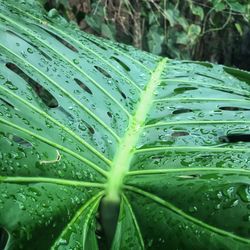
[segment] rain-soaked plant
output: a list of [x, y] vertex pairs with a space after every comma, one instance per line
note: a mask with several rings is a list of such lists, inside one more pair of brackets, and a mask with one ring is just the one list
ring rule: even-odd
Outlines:
[[100, 249], [127, 250], [154, 249], [237, 249], [242, 250], [250, 248], [250, 146], [250, 73], [207, 63], [171, 60], [155, 56], [124, 45], [110, 42], [81, 32], [76, 25], [67, 22], [53, 9], [48, 14], [34, 1], [0, 0], [0, 216], [0, 248], [8, 250], [73, 249], [95, 250]]

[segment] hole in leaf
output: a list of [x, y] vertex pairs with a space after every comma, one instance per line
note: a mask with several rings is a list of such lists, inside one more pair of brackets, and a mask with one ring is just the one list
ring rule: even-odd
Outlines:
[[178, 137], [190, 135], [189, 134], [188, 132], [181, 131], [177, 131], [175, 132], [174, 132], [170, 135], [173, 137]]
[[224, 107], [219, 107], [220, 110], [233, 111], [250, 111], [250, 109], [238, 107], [226, 106], [222, 106]]
[[127, 98], [125, 94], [123, 93], [125, 92], [119, 91], [122, 97], [125, 99]]
[[3, 136], [8, 139], [14, 142], [15, 143], [19, 144], [20, 146], [28, 148], [28, 147], [32, 147], [32, 144], [28, 141], [20, 137], [13, 134], [7, 133], [3, 133]]
[[11, 103], [0, 97], [0, 101], [1, 101], [8, 106], [12, 108], [14, 108], [14, 107]]
[[196, 75], [197, 75], [208, 78], [218, 81], [223, 82], [223, 81], [217, 78], [207, 75], [205, 75], [200, 73], [196, 73]]
[[179, 88], [174, 89], [174, 92], [177, 94], [181, 94], [187, 91], [194, 90], [198, 89], [195, 87], [181, 87]]
[[51, 57], [50, 57], [37, 46], [36, 45], [31, 43], [19, 35], [14, 32], [10, 30], [7, 30], [7, 32], [13, 35], [14, 36], [15, 36], [29, 44], [29, 45], [33, 47], [38, 51], [47, 59], [51, 61], [52, 60]]
[[113, 116], [111, 112], [109, 111], [108, 110], [107, 114], [111, 119]]
[[9, 237], [8, 233], [4, 228], [0, 227], [0, 249], [3, 249], [1, 250], [5, 249], [6, 246], [8, 241]]
[[[189, 75], [177, 75], [173, 77], [176, 79], [177, 78], [182, 78], [189, 77]], [[166, 78], [167, 81], [169, 78]], [[170, 77], [170, 79], [171, 79], [171, 78]]]
[[92, 91], [81, 81], [76, 78], [74, 78], [75, 82], [85, 91], [90, 94], [93, 95]]
[[32, 147], [32, 144], [26, 140], [18, 136], [14, 135], [10, 135], [9, 140], [10, 138], [13, 142], [17, 143], [22, 146], [27, 148]]
[[219, 137], [219, 141], [224, 143], [228, 143], [245, 142], [250, 142], [250, 134], [230, 134], [228, 135]]
[[198, 178], [201, 176], [197, 174], [190, 174], [188, 175], [183, 175], [177, 177], [179, 178], [184, 179], [188, 179], [186, 180], [191, 179]]
[[193, 112], [193, 110], [189, 109], [181, 108], [183, 109], [178, 109], [173, 111], [172, 114], [176, 115], [174, 114], [180, 114], [184, 113]]
[[111, 75], [105, 70], [98, 66], [94, 66], [96, 69], [106, 77], [109, 78], [111, 78]]
[[98, 43], [93, 40], [89, 39], [91, 38], [85, 37], [83, 38], [85, 39], [96, 45], [98, 47], [104, 50], [107, 50], [107, 48]]
[[215, 87], [211, 87], [212, 89], [223, 92], [231, 94], [237, 94], [239, 96], [246, 97], [244, 98], [249, 98], [250, 97], [250, 93], [249, 95], [247, 94], [237, 93], [236, 91], [232, 91], [222, 87], [221, 88]]
[[88, 123], [83, 120], [81, 120], [78, 126], [79, 129], [83, 131], [87, 130], [85, 129], [87, 128], [90, 134], [93, 134], [91, 135], [95, 134], [95, 131], [93, 127], [88, 124]]
[[128, 72], [130, 71], [130, 68], [123, 62], [119, 59], [115, 57], [112, 56], [111, 59], [113, 59], [117, 62]]
[[47, 91], [47, 90], [21, 70], [19, 67], [12, 63], [8, 63], [7, 62], [6, 67], [15, 73], [27, 82], [41, 99], [45, 105], [49, 107], [49, 108], [53, 108], [58, 107], [58, 103], [54, 96]]
[[194, 64], [196, 64], [204, 66], [209, 68], [213, 68], [213, 65], [211, 63], [203, 62], [194, 62]]
[[56, 34], [40, 26], [40, 25], [35, 24], [33, 25], [37, 26], [42, 29], [46, 32], [52, 36], [58, 41], [66, 47], [72, 51], [77, 52], [79, 51], [71, 44]]

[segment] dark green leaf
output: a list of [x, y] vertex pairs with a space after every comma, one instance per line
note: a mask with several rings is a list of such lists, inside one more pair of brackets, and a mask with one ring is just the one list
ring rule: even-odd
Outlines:
[[[250, 243], [249, 221], [250, 189], [250, 107], [250, 74], [239, 70], [207, 63], [170, 60], [139, 51], [131, 47], [90, 36], [80, 31], [75, 24], [69, 23], [53, 12], [48, 14], [39, 6], [30, 1], [0, 0], [0, 205], [0, 247], [7, 249], [43, 250], [52, 249], [103, 249], [106, 241], [104, 230], [106, 225], [97, 222], [103, 215], [99, 207], [102, 200], [119, 205], [120, 211], [111, 249], [151, 249], [155, 250], [170, 249], [249, 249]], [[191, 34], [198, 34], [197, 27], [193, 26]]]

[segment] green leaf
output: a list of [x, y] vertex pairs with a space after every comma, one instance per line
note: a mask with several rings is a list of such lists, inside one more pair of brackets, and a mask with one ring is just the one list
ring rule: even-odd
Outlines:
[[201, 32], [201, 27], [199, 25], [191, 24], [189, 27], [188, 32], [188, 36], [191, 43], [191, 45], [195, 44], [196, 40], [199, 36]]
[[158, 25], [152, 25], [150, 28], [148, 33], [147, 34], [147, 41], [149, 49], [150, 52], [157, 55], [160, 55], [162, 51], [162, 46], [165, 39], [164, 32], [162, 28], [161, 27], [160, 29]]
[[250, 243], [249, 223], [250, 185], [250, 107], [250, 73], [210, 63], [172, 60], [140, 51], [128, 46], [112, 42], [83, 33], [75, 24], [68, 23], [58, 15], [51, 15], [31, 1], [0, 0], [0, 201], [0, 246], [6, 250], [23, 249], [28, 250], [67, 249], [104, 249], [107, 236], [106, 225], [98, 220], [105, 215], [99, 207], [104, 197], [107, 203], [118, 205], [120, 209], [111, 249], [249, 249]]
[[204, 18], [204, 12], [202, 7], [194, 5], [192, 1], [189, 5], [190, 9], [192, 13], [193, 14], [200, 17], [201, 20], [205, 19]]
[[216, 12], [220, 12], [226, 9], [226, 7], [227, 7], [225, 3], [221, 2], [217, 2], [214, 4], [214, 8]]
[[164, 11], [164, 15], [169, 22], [170, 26], [173, 27], [176, 23], [174, 15], [175, 14], [174, 11], [175, 10], [169, 9], [165, 10]]
[[115, 26], [111, 24], [108, 25], [104, 23], [101, 26], [101, 32], [102, 36], [110, 39], [111, 40], [115, 41], [115, 35], [116, 33]]

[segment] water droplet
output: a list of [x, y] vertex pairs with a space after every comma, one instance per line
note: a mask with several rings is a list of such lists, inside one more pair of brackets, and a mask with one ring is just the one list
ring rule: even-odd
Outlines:
[[28, 48], [27, 51], [27, 52], [32, 54], [33, 53], [33, 49], [32, 48]]
[[73, 59], [73, 61], [75, 64], [79, 64], [79, 61], [77, 59]]
[[17, 90], [18, 88], [14, 85], [11, 83], [13, 82], [7, 81], [3, 84], [6, 86], [11, 90]]

